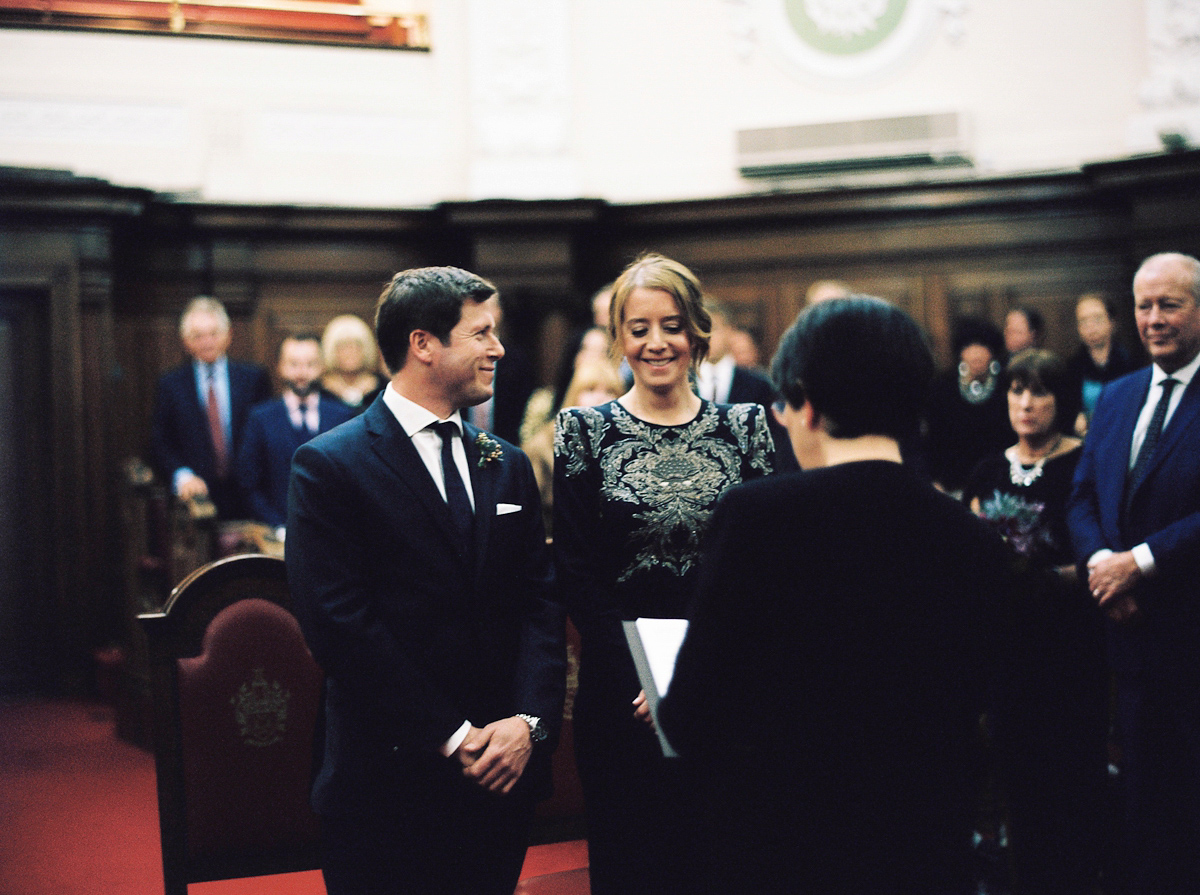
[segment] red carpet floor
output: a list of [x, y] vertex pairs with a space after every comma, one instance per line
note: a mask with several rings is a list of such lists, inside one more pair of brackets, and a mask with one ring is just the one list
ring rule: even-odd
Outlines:
[[[116, 738], [111, 710], [106, 705], [65, 701], [0, 701], [0, 895], [163, 895], [153, 759], [149, 753]], [[191, 885], [189, 895], [326, 895], [318, 872]], [[579, 841], [530, 848], [522, 876], [529, 877], [586, 866], [586, 845]]]

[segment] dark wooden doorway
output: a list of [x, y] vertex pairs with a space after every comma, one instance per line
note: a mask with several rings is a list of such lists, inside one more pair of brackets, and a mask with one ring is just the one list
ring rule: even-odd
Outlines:
[[49, 316], [50, 296], [48, 290], [0, 288], [0, 697], [49, 691], [54, 685], [60, 647], [56, 642], [52, 515], [53, 495], [51, 428], [52, 402]]

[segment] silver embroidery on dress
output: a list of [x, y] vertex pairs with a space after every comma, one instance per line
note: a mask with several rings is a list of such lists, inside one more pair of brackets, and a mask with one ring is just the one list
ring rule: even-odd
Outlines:
[[[554, 438], [554, 456], [563, 457], [566, 463], [566, 475], [570, 477], [581, 474], [588, 468], [588, 458], [597, 454], [600, 448], [600, 444], [607, 426], [602, 415], [591, 408], [582, 408], [575, 410], [562, 410], [558, 415]], [[583, 430], [586, 425], [588, 432], [587, 440]]]
[[625, 437], [602, 450], [601, 444], [608, 427], [603, 415], [593, 408], [562, 414], [556, 435], [556, 454], [565, 459], [567, 475], [577, 475], [586, 469], [590, 458], [599, 457], [603, 498], [642, 507], [632, 516], [638, 524], [630, 534], [629, 544], [634, 555], [617, 580], [623, 582], [639, 571], [661, 568], [681, 577], [698, 562], [700, 542], [718, 497], [727, 487], [742, 482], [743, 457], [749, 457], [753, 467], [770, 472], [772, 440], [760, 412], [751, 432], [750, 416], [756, 405], [735, 405], [727, 410], [727, 422], [735, 439], [732, 443], [716, 434], [722, 418], [716, 406], [708, 402], [699, 417], [684, 426], [666, 427], [648, 424], [630, 415], [619, 403], [612, 403], [612, 425]]

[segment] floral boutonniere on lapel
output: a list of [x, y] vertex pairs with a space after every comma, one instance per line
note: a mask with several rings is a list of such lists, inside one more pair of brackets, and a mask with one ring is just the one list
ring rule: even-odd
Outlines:
[[475, 445], [479, 452], [478, 467], [482, 468], [493, 461], [498, 460], [502, 457], [503, 449], [499, 442], [484, 432], [479, 432], [475, 438]]

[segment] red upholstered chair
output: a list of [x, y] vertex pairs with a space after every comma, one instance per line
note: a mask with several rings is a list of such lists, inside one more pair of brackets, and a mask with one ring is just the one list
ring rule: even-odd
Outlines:
[[527, 878], [521, 881], [516, 888], [514, 895], [590, 895], [590, 885], [588, 868], [584, 867]]
[[251, 554], [224, 558], [198, 569], [174, 589], [162, 611], [139, 616], [147, 635], [154, 709], [154, 739], [166, 895], [187, 895], [187, 883], [315, 869], [319, 866], [316, 820], [308, 804], [322, 676], [306, 647], [291, 606], [283, 559]]

